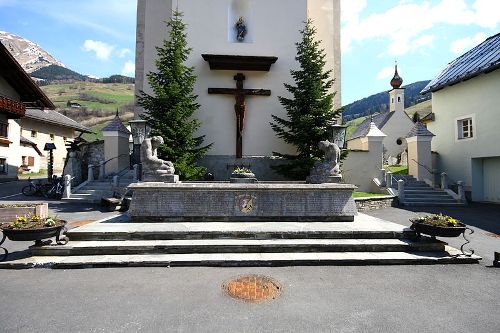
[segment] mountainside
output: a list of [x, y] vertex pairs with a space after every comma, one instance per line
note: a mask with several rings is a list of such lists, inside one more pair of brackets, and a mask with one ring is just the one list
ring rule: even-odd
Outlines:
[[[380, 93], [372, 95], [361, 100], [357, 101], [345, 106], [343, 114], [344, 120], [347, 121], [364, 116], [368, 116], [375, 113], [388, 111], [389, 107], [389, 96], [387, 91], [385, 91]], [[409, 107], [427, 100], [431, 99], [431, 94], [420, 95], [420, 91], [431, 81], [420, 81], [405, 86], [405, 108]]]
[[33, 78], [40, 79], [47, 81], [62, 81], [71, 80], [80, 81], [84, 81], [89, 78], [67, 68], [56, 65], [49, 65], [49, 66], [41, 68], [37, 70], [32, 72], [31, 75]]
[[31, 73], [42, 68], [52, 65], [56, 65], [61, 67], [65, 67], [64, 64], [56, 59], [37, 44], [24, 38], [8, 32], [0, 31], [0, 42], [2, 42], [15, 58], [28, 73]]

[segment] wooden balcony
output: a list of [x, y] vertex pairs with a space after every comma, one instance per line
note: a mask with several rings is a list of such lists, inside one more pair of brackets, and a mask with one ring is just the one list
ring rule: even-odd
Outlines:
[[24, 116], [25, 114], [26, 109], [24, 104], [20, 102], [10, 99], [6, 97], [0, 96], [0, 113], [6, 114], [8, 118], [19, 118]]

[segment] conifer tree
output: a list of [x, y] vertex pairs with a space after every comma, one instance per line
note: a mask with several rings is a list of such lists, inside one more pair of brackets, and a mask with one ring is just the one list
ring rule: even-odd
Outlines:
[[305, 23], [305, 28], [301, 31], [302, 40], [296, 44], [297, 48], [297, 54], [296, 59], [299, 63], [300, 69], [290, 71], [296, 85], [285, 84], [285, 87], [292, 96], [291, 98], [278, 96], [280, 102], [285, 109], [288, 117], [286, 119], [273, 115], [271, 125], [277, 136], [281, 138], [287, 143], [294, 146], [297, 151], [296, 155], [285, 154], [274, 152], [274, 155], [287, 159], [287, 163], [283, 165], [274, 167], [277, 172], [291, 179], [302, 180], [306, 178], [315, 161], [321, 157], [323, 153], [318, 148], [319, 141], [329, 139], [330, 126], [334, 125], [342, 110], [334, 110], [333, 101], [335, 94], [330, 92], [335, 80], [331, 78], [332, 70], [325, 71], [326, 57], [325, 51], [320, 46], [321, 42], [315, 40], [316, 32], [312, 20], [308, 19]]
[[176, 170], [182, 179], [188, 180], [199, 179], [206, 173], [206, 168], [197, 165], [197, 161], [210, 149], [211, 144], [203, 146], [204, 136], [194, 137], [194, 133], [201, 125], [200, 121], [192, 117], [199, 108], [193, 89], [197, 78], [194, 72], [194, 68], [186, 66], [185, 63], [192, 49], [187, 44], [186, 26], [182, 20], [182, 13], [174, 10], [172, 19], [166, 25], [170, 29], [169, 38], [164, 40], [162, 47], [157, 47], [158, 58], [156, 62], [157, 71], [148, 73], [147, 78], [153, 93], [150, 95], [142, 91], [138, 99], [138, 104], [146, 110], [143, 117], [152, 128], [152, 135], [158, 135], [163, 137], [165, 144], [158, 149], [159, 157], [173, 162]]

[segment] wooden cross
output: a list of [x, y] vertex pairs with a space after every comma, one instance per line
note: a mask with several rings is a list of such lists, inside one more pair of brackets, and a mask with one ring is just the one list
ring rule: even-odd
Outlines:
[[271, 90], [259, 89], [244, 89], [243, 84], [246, 77], [241, 73], [239, 73], [233, 77], [236, 82], [236, 89], [230, 88], [209, 88], [208, 91], [209, 94], [219, 94], [234, 95], [236, 101], [235, 105], [236, 121], [236, 158], [242, 158], [243, 154], [243, 138], [244, 122], [246, 110], [245, 97], [248, 96], [271, 96]]

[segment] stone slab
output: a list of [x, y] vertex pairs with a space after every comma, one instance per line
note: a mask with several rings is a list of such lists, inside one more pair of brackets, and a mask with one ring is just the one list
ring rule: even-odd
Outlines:
[[457, 257], [455, 249], [447, 248], [447, 252], [412, 253], [402, 252], [334, 252], [306, 253], [218, 253], [196, 254], [159, 254], [137, 255], [108, 255], [86, 256], [50, 257], [33, 257], [0, 263], [0, 269], [54, 268], [66, 269], [75, 268], [114, 267], [163, 267], [186, 266], [210, 266], [214, 267], [235, 266], [281, 266], [304, 265], [391, 265], [414, 264], [466, 264], [477, 263], [481, 258], [477, 256], [467, 257]]
[[176, 184], [154, 183], [140, 183], [129, 186], [134, 192], [129, 213], [133, 220], [150, 222], [159, 221], [244, 221], [321, 221], [352, 222], [357, 212], [352, 193], [356, 188], [353, 184], [288, 184], [280, 183], [276, 184], [262, 183], [253, 184], [201, 183], [180, 183]]

